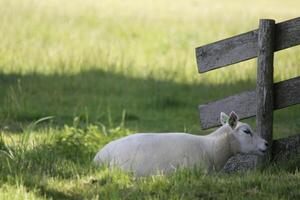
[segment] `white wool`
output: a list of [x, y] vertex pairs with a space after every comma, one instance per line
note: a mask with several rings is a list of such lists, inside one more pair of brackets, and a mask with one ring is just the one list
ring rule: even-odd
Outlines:
[[98, 164], [107, 165], [111, 168], [116, 167], [120, 168], [125, 171], [133, 172], [137, 176], [143, 176], [155, 174], [158, 172], [168, 174], [178, 168], [201, 168], [206, 172], [213, 170], [221, 170], [229, 158], [235, 154], [240, 153], [248, 153], [262, 155], [265, 153], [268, 145], [266, 141], [254, 133], [251, 129], [249, 125], [238, 121], [238, 116], [232, 111], [229, 116], [224, 113], [220, 113], [220, 120], [223, 125], [211, 134], [204, 136], [200, 136], [183, 133], [143, 133], [135, 134], [115, 140], [104, 146], [97, 154], [93, 161]]
[[151, 175], [160, 172], [167, 174], [175, 170], [179, 167], [189, 168], [200, 167], [207, 173], [213, 169], [220, 171], [227, 161], [235, 152], [238, 147], [230, 133], [232, 130], [228, 125], [224, 125], [209, 135], [203, 136], [192, 135], [185, 133], [140, 133], [121, 138], [111, 142], [102, 148], [97, 154], [94, 159], [94, 163], [107, 165], [110, 167], [118, 167], [125, 171], [133, 172], [135, 175], [140, 176]]

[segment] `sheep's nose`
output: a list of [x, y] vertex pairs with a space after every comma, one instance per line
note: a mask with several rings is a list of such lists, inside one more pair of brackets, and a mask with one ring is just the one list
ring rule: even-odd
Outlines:
[[268, 147], [269, 146], [268, 142], [265, 142], [265, 146]]

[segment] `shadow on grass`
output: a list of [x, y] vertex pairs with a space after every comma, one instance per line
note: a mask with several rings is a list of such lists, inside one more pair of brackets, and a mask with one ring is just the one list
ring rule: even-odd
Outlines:
[[46, 197], [51, 199], [74, 200], [81, 199], [85, 198], [83, 196], [67, 194], [66, 192], [62, 192], [55, 189], [51, 189], [46, 187], [42, 185], [33, 185], [27, 184], [26, 187], [30, 189], [38, 189], [38, 195], [43, 196], [43, 197], [46, 196]]
[[[49, 125], [53, 127], [61, 127], [66, 124], [72, 125], [74, 117], [78, 117], [86, 123], [100, 123], [112, 125], [121, 121], [123, 111], [126, 110], [125, 120], [127, 128], [142, 132], [159, 132], [180, 131], [199, 132], [199, 119], [197, 107], [200, 104], [223, 98], [245, 90], [253, 90], [255, 87], [255, 83], [251, 81], [241, 81], [230, 84], [224, 84], [220, 85], [203, 83], [193, 84], [176, 83], [172, 81], [160, 81], [150, 78], [145, 79], [139, 78], [130, 78], [119, 74], [97, 70], [89, 70], [73, 75], [42, 75], [38, 74], [24, 75], [13, 74], [7, 75], [4, 74], [0, 75], [0, 94], [3, 98], [0, 99], [0, 126], [14, 132], [20, 132], [26, 125], [46, 116], [55, 116]], [[274, 131], [279, 133], [279, 135], [290, 135], [296, 132], [300, 132], [300, 106], [295, 106], [275, 113], [275, 127]], [[253, 124], [254, 118], [249, 121]], [[203, 132], [204, 135], [209, 132]]]
[[79, 193], [69, 194], [68, 191], [64, 192], [64, 191], [49, 187], [44, 181], [46, 179], [51, 182], [50, 180], [65, 180], [70, 181], [75, 180], [79, 177], [85, 176], [96, 171], [96, 167], [92, 165], [92, 159], [95, 153], [93, 150], [84, 148], [81, 144], [65, 145], [55, 140], [52, 144], [42, 144], [30, 149], [11, 149], [14, 153], [13, 159], [7, 158], [4, 154], [0, 154], [0, 172], [1, 176], [0, 181], [0, 185], [4, 183], [13, 184], [11, 185], [21, 184], [30, 190], [37, 191], [37, 195], [49, 197], [53, 199], [82, 199], [83, 197]]
[[[239, 193], [257, 198], [263, 196], [277, 195], [284, 198], [298, 199], [300, 195], [296, 184], [299, 180], [297, 174], [299, 169], [295, 162], [299, 163], [300, 159], [299, 155], [295, 155], [291, 160], [282, 161], [276, 166], [270, 166], [263, 172], [256, 171], [244, 173], [231, 174], [215, 173], [208, 175], [204, 175], [196, 170], [187, 170], [179, 171], [172, 175], [167, 177], [154, 177], [138, 179], [125, 175], [124, 182], [120, 181], [124, 175], [120, 174], [108, 174], [108, 176], [102, 176], [98, 181], [94, 180], [81, 186], [80, 184], [71, 186], [68, 191], [62, 192], [57, 188], [48, 187], [41, 184], [30, 186], [30, 184], [25, 185], [29, 188], [37, 188], [41, 196], [51, 197], [54, 199], [81, 199], [93, 196], [99, 195], [105, 199], [142, 199], [146, 197], [151, 198], [166, 199], [170, 198], [170, 195], [181, 196], [185, 194], [186, 199], [196, 199], [200, 198], [209, 199], [222, 199], [229, 196], [234, 196]], [[252, 189], [260, 190], [253, 194], [251, 193]], [[289, 194], [285, 193], [289, 187]], [[272, 185], [268, 182], [272, 180]], [[280, 184], [282, 180], [285, 184]], [[284, 177], [283, 179], [278, 177]]]
[[244, 90], [248, 90], [255, 87], [254, 83], [249, 81], [239, 82], [234, 84], [212, 85], [204, 83], [191, 85], [191, 84], [176, 83], [171, 81], [159, 81], [149, 78], [145, 79], [139, 78], [129, 78], [119, 74], [97, 70], [92, 70], [73, 75], [41, 75], [37, 74], [25, 75], [9, 74], [11, 75], [0, 75], [0, 95], [5, 98], [0, 98], [0, 105], [2, 105], [0, 110], [1, 126], [14, 130], [20, 130], [20, 125], [32, 122], [46, 116], [55, 116], [53, 123], [54, 127], [72, 123], [74, 117], [80, 117], [90, 122], [109, 122], [108, 116], [110, 115], [112, 122], [119, 122], [121, 117], [122, 111], [126, 110], [126, 121], [129, 128], [138, 129], [144, 131], [167, 131], [182, 130], [187, 127], [197, 131], [199, 125], [198, 120], [198, 116], [197, 105], [203, 103], [221, 98]]

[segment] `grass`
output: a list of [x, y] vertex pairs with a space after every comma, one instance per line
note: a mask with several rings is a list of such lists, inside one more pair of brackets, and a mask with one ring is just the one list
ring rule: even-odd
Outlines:
[[[214, 100], [246, 90], [255, 89], [255, 59], [215, 71], [199, 75], [196, 68], [194, 48], [212, 42], [257, 28], [259, 18], [275, 18], [278, 22], [299, 16], [299, 3], [292, 0], [283, 1], [276, 0], [271, 3], [267, 0], [241, 1], [234, 0], [221, 2], [216, 0], [158, 1], [142, 0], [137, 2], [132, 0], [123, 1], [117, 0], [104, 1], [86, 0], [43, 1], [33, 0], [0, 0], [0, 130], [1, 134], [0, 147], [0, 199], [193, 199], [239, 199], [243, 197], [247, 199], [300, 199], [299, 154], [290, 159], [270, 166], [265, 170], [231, 175], [217, 173], [207, 176], [195, 171], [181, 171], [169, 177], [160, 176], [138, 179], [118, 171], [110, 172], [106, 169], [98, 169], [91, 165], [91, 161], [97, 150], [106, 143], [116, 138], [136, 132], [186, 131], [196, 134], [206, 134], [212, 130], [201, 131], [199, 127], [197, 105]], [[300, 72], [298, 65], [300, 51], [299, 46], [275, 54], [275, 80], [279, 81], [298, 76]], [[300, 106], [295, 106], [275, 112], [274, 138], [284, 137], [300, 132]], [[254, 118], [246, 121], [255, 126]]]
[[189, 171], [181, 170], [170, 176], [156, 176], [144, 178], [135, 178], [131, 175], [117, 170], [110, 171], [104, 168], [97, 168], [90, 163], [98, 147], [103, 145], [109, 141], [120, 136], [130, 134], [129, 130], [123, 127], [122, 123], [116, 128], [92, 125], [77, 127], [75, 118], [74, 127], [65, 126], [62, 130], [34, 127], [29, 130], [24, 130], [22, 136], [16, 137], [2, 133], [0, 161], [1, 177], [1, 199], [17, 199], [21, 198], [36, 199], [158, 199], [238, 199], [242, 196], [248, 199], [258, 198], [287, 199], [296, 199], [300, 197], [299, 188], [299, 181], [300, 175], [298, 169], [300, 162], [300, 156], [296, 156], [272, 165], [263, 171], [257, 171], [230, 175], [219, 173], [205, 175], [196, 170]]

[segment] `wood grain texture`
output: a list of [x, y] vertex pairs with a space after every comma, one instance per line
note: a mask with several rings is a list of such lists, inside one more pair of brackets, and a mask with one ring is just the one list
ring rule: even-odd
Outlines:
[[200, 120], [202, 129], [206, 129], [217, 126], [221, 125], [220, 120], [220, 113], [223, 112], [228, 114], [232, 111], [235, 111], [238, 115], [240, 119], [244, 119], [250, 117], [255, 116], [256, 109], [256, 105], [255, 103], [256, 99], [256, 95], [255, 91], [249, 91], [225, 98], [221, 100], [202, 105], [199, 105], [200, 116]]
[[262, 165], [268, 162], [270, 155], [273, 137], [273, 107], [274, 101], [273, 94], [274, 96], [273, 87], [273, 74], [274, 70], [273, 63], [274, 59], [275, 25], [275, 21], [267, 19], [261, 19], [260, 22], [258, 34], [258, 48], [257, 71], [256, 98], [256, 130], [258, 134], [263, 138], [270, 144], [268, 150], [264, 156], [259, 157], [258, 163]]
[[[236, 95], [230, 96], [224, 99], [213, 102], [207, 104], [199, 105], [200, 117], [200, 121], [202, 129], [206, 129], [214, 127], [221, 125], [219, 118], [221, 112], [224, 112], [228, 114], [232, 111], [234, 111], [239, 115], [240, 119], [244, 119], [252, 117], [256, 115], [256, 91], [247, 91]], [[280, 82], [274, 84], [274, 109], [280, 109], [300, 103], [300, 77], [296, 77], [291, 79]]]
[[[258, 30], [254, 30], [249, 32], [242, 34], [223, 40], [210, 44], [200, 47], [196, 48], [196, 57], [198, 68], [199, 73], [201, 73], [222, 67], [243, 61], [257, 57], [258, 53]], [[300, 17], [294, 19], [283, 22], [276, 24], [275, 29], [276, 33], [275, 46], [275, 51], [283, 50], [284, 49], [295, 46], [300, 44]]]

